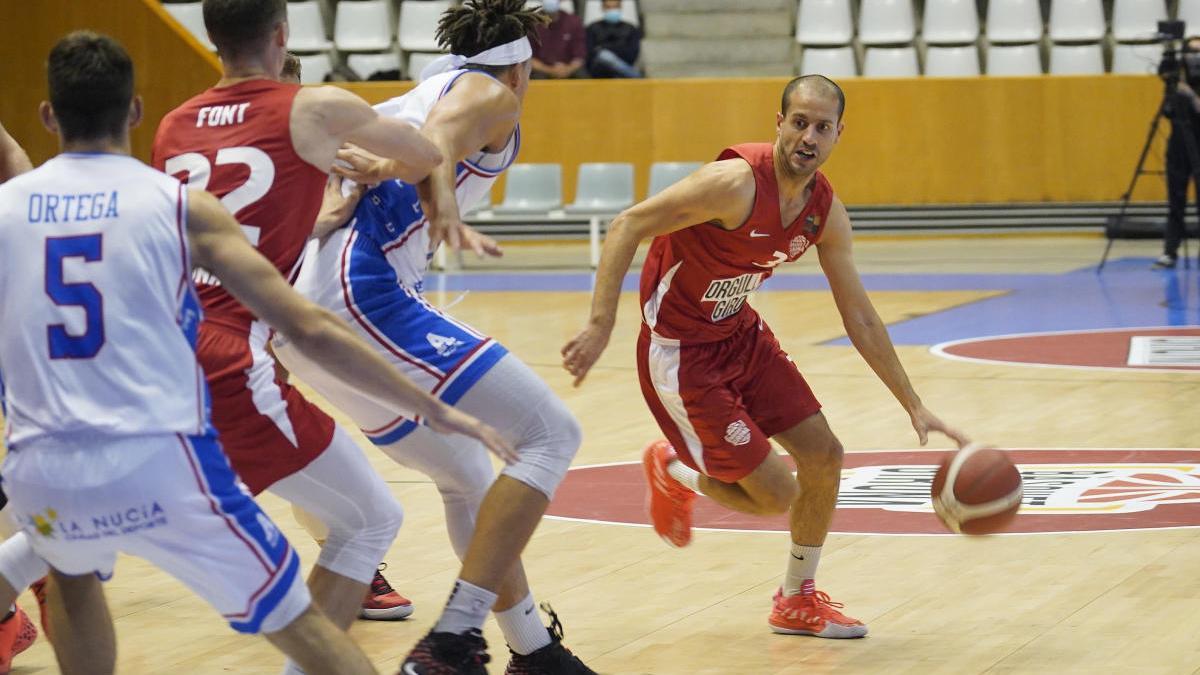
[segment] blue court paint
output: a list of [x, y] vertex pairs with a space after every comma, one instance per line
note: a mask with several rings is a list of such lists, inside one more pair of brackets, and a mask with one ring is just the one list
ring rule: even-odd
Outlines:
[[[926, 345], [971, 337], [1026, 332], [1124, 327], [1200, 325], [1200, 273], [1196, 270], [1149, 271], [1152, 258], [1126, 258], [1110, 261], [1101, 275], [1093, 266], [1056, 274], [867, 274], [862, 277], [868, 291], [937, 291], [960, 290], [1005, 291], [1004, 295], [980, 300], [889, 325], [889, 331], [896, 345]], [[518, 273], [477, 273], [428, 275], [425, 291], [591, 291], [594, 275], [589, 272], [526, 272]], [[760, 292], [829, 289], [823, 274], [780, 274], [769, 279]], [[623, 291], [637, 291], [639, 275], [630, 272], [623, 281]], [[825, 344], [850, 344], [843, 338]]]

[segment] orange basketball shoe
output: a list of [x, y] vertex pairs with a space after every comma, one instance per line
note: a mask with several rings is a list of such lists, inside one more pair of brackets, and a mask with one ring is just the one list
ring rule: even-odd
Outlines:
[[382, 576], [381, 571], [387, 567], [384, 562], [375, 573], [373, 580], [360, 608], [360, 618], [372, 620], [382, 620], [387, 621], [405, 619], [413, 613], [413, 605], [411, 601], [395, 591], [386, 579]]
[[692, 512], [696, 494], [669, 475], [667, 467], [669, 463], [677, 458], [676, 452], [667, 440], [660, 440], [649, 445], [644, 451], [643, 466], [649, 488], [648, 508], [654, 529], [664, 540], [673, 546], [684, 547], [690, 543], [692, 534]]
[[14, 606], [14, 611], [8, 618], [0, 622], [0, 675], [6, 675], [11, 671], [13, 658], [27, 649], [35, 642], [37, 635], [37, 629], [26, 613], [18, 606]]
[[844, 605], [830, 600], [829, 596], [823, 592], [817, 591], [812, 594], [801, 594], [785, 596], [779, 588], [773, 599], [773, 609], [768, 621], [773, 632], [784, 634], [809, 635], [826, 638], [859, 638], [867, 635], [868, 629], [862, 622], [846, 616], [839, 611]]

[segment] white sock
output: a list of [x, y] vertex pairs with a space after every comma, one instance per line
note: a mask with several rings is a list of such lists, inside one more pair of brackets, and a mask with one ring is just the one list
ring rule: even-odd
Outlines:
[[676, 480], [693, 491], [698, 493], [700, 492], [699, 483], [700, 473], [684, 464], [680, 460], [676, 459], [668, 463], [667, 468], [669, 475]]
[[305, 672], [298, 666], [290, 660], [288, 660], [282, 673], [282, 675], [305, 675]]
[[815, 574], [819, 562], [822, 546], [805, 546], [794, 543], [791, 548], [783, 589], [784, 595], [811, 594], [815, 592]]
[[480, 629], [497, 598], [495, 593], [474, 585], [461, 579], [457, 579], [444, 611], [433, 629], [434, 632], [447, 632], [462, 634], [472, 629]]
[[500, 612], [495, 612], [495, 616], [509, 646], [515, 652], [522, 655], [530, 654], [551, 642], [550, 633], [541, 622], [534, 599], [531, 593], [522, 600], [507, 610]]

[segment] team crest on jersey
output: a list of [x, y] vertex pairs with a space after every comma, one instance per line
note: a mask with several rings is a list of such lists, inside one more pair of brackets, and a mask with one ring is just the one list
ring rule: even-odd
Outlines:
[[736, 446], [746, 445], [751, 439], [751, 432], [746, 423], [741, 420], [736, 420], [728, 425], [724, 438], [730, 444]]
[[804, 253], [811, 244], [810, 240], [803, 233], [795, 237], [790, 241], [789, 248], [789, 257], [794, 258]]
[[462, 341], [452, 337], [438, 335], [431, 333], [427, 333], [426, 338], [428, 342], [436, 351], [440, 356], [447, 357], [453, 354], [458, 348], [464, 344]]

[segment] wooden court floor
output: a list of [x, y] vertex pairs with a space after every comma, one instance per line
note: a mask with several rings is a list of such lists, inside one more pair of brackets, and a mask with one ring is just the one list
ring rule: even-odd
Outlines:
[[[689, 549], [672, 550], [645, 528], [547, 518], [540, 526], [524, 558], [536, 597], [553, 604], [565, 625], [566, 643], [599, 672], [660, 674], [953, 673], [1200, 673], [1200, 530], [1192, 528], [981, 537], [832, 534], [826, 544], [817, 584], [872, 630], [863, 640], [841, 641], [774, 635], [765, 626], [772, 593], [781, 581], [789, 538], [780, 532], [700, 531]], [[927, 407], [978, 439], [1010, 448], [1200, 448], [1200, 373], [1093, 371], [957, 362], [931, 355], [928, 344], [903, 344], [897, 349]], [[581, 420], [585, 434], [577, 465], [633, 461], [658, 433], [641, 400], [632, 359], [637, 320], [636, 296], [627, 292], [609, 351], [581, 390], [575, 390], [559, 366], [558, 350], [585, 320], [589, 295], [582, 291], [472, 291], [450, 311], [506, 344], [549, 382]], [[212, 611], [171, 579], [140, 561], [125, 558], [106, 587], [119, 638], [119, 673], [278, 673], [283, 662], [264, 641], [234, 634]], [[844, 335], [829, 294], [817, 289], [763, 291], [754, 300], [821, 399], [831, 425], [849, 452], [918, 448], [907, 418], [849, 345], [823, 344]], [[401, 623], [357, 622], [351, 631], [383, 672], [394, 672], [401, 658], [434, 621], [457, 571], [435, 489], [422, 475], [394, 464], [363, 441], [364, 451], [407, 509], [406, 523], [387, 557], [387, 577], [417, 605], [414, 617]], [[857, 249], [862, 271], [880, 278], [957, 274], [1056, 275], [1094, 263], [1104, 244], [1099, 238], [1075, 236], [862, 238]], [[1005, 293], [993, 287], [872, 290], [872, 299], [889, 325], [977, 304]], [[517, 246], [500, 267], [467, 261], [474, 269], [552, 274], [587, 260], [579, 246]], [[268, 495], [261, 501], [308, 563], [317, 551], [280, 500]], [[56, 672], [48, 644], [42, 640], [16, 660], [15, 674]], [[494, 658], [490, 672], [502, 673], [507, 656], [502, 637], [491, 621], [485, 632]], [[1120, 242], [1115, 254], [1149, 259], [1158, 250], [1155, 242]], [[1185, 277], [1185, 314], [1197, 323], [1195, 270]], [[812, 275], [818, 271], [813, 259], [783, 274]], [[431, 291], [434, 304], [453, 302], [459, 293]], [[35, 605], [28, 593], [20, 602], [31, 611]]]

